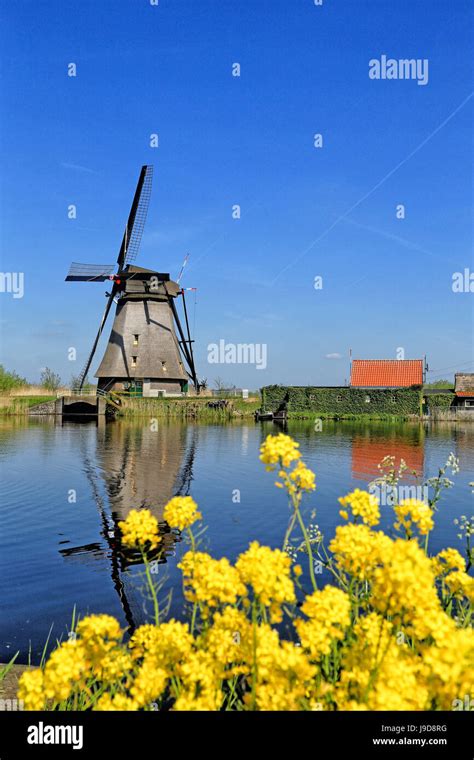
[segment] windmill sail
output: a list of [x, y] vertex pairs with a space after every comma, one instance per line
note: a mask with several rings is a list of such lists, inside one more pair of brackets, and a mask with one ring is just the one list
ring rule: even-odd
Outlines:
[[153, 166], [149, 165], [144, 165], [141, 170], [135, 194], [123, 238], [117, 261], [120, 272], [126, 264], [128, 264], [135, 260], [138, 254], [144, 227], [146, 220], [151, 193], [153, 174]]

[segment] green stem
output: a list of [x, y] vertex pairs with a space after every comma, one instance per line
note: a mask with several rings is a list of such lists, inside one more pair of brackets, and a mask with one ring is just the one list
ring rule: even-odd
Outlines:
[[304, 537], [307, 553], [308, 551], [310, 576], [314, 590], [318, 589], [314, 571], [314, 562], [313, 555], [311, 547], [311, 543], [305, 526], [298, 507], [296, 507], [296, 512], [298, 519]]
[[148, 584], [151, 594], [153, 602], [154, 612], [155, 625], [158, 626], [159, 624], [159, 605], [155, 586], [151, 577], [148, 560], [145, 552], [142, 549], [142, 555], [144, 563], [145, 568], [145, 572]]

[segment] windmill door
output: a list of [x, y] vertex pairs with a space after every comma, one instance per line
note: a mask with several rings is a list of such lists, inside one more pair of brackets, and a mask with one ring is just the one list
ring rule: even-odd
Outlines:
[[130, 382], [130, 385], [129, 390], [130, 396], [137, 397], [142, 397], [143, 395], [143, 381], [135, 380]]

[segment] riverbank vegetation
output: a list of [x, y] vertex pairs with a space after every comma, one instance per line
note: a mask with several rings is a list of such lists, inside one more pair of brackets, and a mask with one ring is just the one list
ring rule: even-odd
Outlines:
[[[471, 544], [474, 522], [462, 516], [457, 531], [465, 543], [465, 557], [455, 547], [447, 547], [433, 557], [428, 546], [443, 494], [453, 485], [446, 475], [458, 472], [458, 463], [453, 454], [427, 483], [429, 500], [405, 499], [391, 508], [393, 525], [387, 533], [380, 530], [381, 506], [370, 492], [358, 489], [340, 498], [340, 522], [329, 544], [315, 523], [304, 520], [303, 500], [315, 498], [316, 476], [302, 461], [297, 442], [283, 433], [265, 438], [259, 457], [278, 488], [288, 492], [288, 524], [280, 549], [253, 542], [232, 564], [226, 557], [215, 558], [202, 549], [202, 515], [191, 497], [175, 497], [164, 507], [167, 526], [187, 541], [187, 550], [179, 561], [187, 607], [182, 620], [167, 619], [159, 585], [153, 575], [153, 563], [159, 555], [162, 538], [157, 520], [147, 509], [133, 510], [119, 523], [121, 552], [142, 560], [152, 614], [149, 622], [135, 629], [128, 638], [116, 619], [108, 615], [90, 615], [73, 623], [67, 642], [58, 645], [46, 661], [21, 676], [18, 695], [28, 710], [447, 710], [460, 709], [474, 689], [474, 633], [471, 626], [474, 582], [468, 573], [474, 561]], [[396, 486], [397, 470], [381, 468], [381, 477]]]
[[187, 419], [203, 421], [224, 420], [241, 417], [253, 417], [255, 412], [261, 405], [260, 399], [244, 399], [235, 397], [230, 399], [206, 397], [189, 397], [185, 398], [130, 398], [122, 400], [122, 405], [116, 416], [128, 418], [135, 417], [147, 417]]

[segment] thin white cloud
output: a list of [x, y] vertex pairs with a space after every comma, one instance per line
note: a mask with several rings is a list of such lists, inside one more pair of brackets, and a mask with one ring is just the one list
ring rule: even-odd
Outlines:
[[343, 358], [341, 354], [339, 353], [330, 353], [325, 355], [325, 358], [331, 360], [338, 360]]
[[66, 162], [62, 162], [60, 167], [70, 170], [86, 173], [95, 174], [99, 174], [95, 170], [81, 165]]

